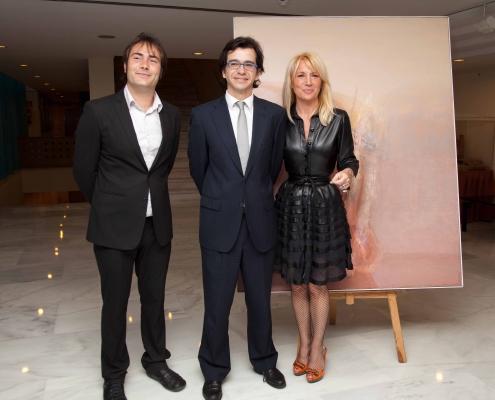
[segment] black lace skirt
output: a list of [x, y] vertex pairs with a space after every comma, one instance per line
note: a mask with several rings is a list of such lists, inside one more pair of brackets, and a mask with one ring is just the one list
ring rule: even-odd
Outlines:
[[279, 273], [286, 279], [287, 283], [298, 285], [312, 283], [316, 285], [324, 285], [329, 282], [336, 282], [346, 278], [346, 269], [353, 269], [351, 258], [352, 251], [350, 241], [351, 237], [344, 204], [342, 197], [337, 187], [326, 182], [312, 182], [307, 179], [304, 183], [300, 179], [296, 181], [288, 180], [282, 184], [276, 197], [276, 206], [278, 221], [278, 240], [275, 263], [274, 272]]

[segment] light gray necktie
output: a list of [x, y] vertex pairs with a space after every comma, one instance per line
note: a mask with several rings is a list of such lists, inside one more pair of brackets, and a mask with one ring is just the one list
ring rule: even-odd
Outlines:
[[234, 104], [240, 109], [239, 113], [237, 127], [237, 145], [242, 168], [243, 174], [245, 174], [245, 172], [249, 156], [249, 144], [248, 131], [247, 120], [246, 115], [244, 109], [245, 103], [240, 101], [239, 101]]

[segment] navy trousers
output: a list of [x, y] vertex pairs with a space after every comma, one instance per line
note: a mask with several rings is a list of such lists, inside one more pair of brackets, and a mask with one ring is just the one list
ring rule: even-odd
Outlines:
[[267, 370], [276, 366], [278, 354], [274, 346], [272, 338], [272, 327], [270, 303], [271, 289], [275, 251], [275, 247], [264, 253], [258, 251], [251, 240], [244, 216], [236, 242], [229, 252], [223, 253], [210, 250], [202, 247], [202, 262], [205, 310], [202, 339], [199, 354], [199, 361], [205, 380], [223, 381], [231, 369], [228, 331], [230, 311], [234, 296], [238, 275], [240, 269], [245, 289], [245, 298], [247, 309], [248, 324], [247, 330], [249, 358], [254, 368], [258, 371]]

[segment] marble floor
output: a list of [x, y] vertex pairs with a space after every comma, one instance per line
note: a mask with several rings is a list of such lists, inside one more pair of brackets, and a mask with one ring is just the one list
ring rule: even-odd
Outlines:
[[[329, 349], [324, 380], [312, 385], [306, 383], [304, 377], [294, 377], [291, 372], [298, 336], [288, 293], [272, 294], [274, 340], [279, 353], [278, 367], [286, 374], [288, 387], [284, 390], [276, 390], [263, 383], [261, 377], [252, 371], [247, 355], [246, 316], [243, 294], [236, 294], [230, 321], [230, 341], [233, 369], [224, 383], [224, 399], [308, 399], [312, 400], [397, 399], [495, 399], [495, 223], [468, 224], [468, 233], [463, 233], [464, 289], [413, 290], [400, 292], [398, 299], [408, 360], [406, 364], [398, 364], [386, 300], [359, 300], [352, 306], [339, 304], [337, 325], [328, 327], [325, 342]], [[91, 245], [84, 240], [89, 208], [87, 204], [12, 207], [0, 209], [0, 399], [102, 399], [102, 383], [99, 360], [100, 336], [99, 325], [101, 304], [98, 274]], [[139, 325], [140, 320], [138, 291], [134, 281], [128, 309], [128, 346], [132, 362], [126, 380], [126, 392], [129, 399], [201, 399], [202, 378], [197, 359], [202, 323], [203, 302], [199, 249], [197, 238], [199, 199], [190, 181], [171, 179], [175, 234], [166, 290], [167, 337], [172, 356], [168, 364], [187, 379], [187, 388], [173, 395], [147, 377], [140, 365], [142, 349]]]

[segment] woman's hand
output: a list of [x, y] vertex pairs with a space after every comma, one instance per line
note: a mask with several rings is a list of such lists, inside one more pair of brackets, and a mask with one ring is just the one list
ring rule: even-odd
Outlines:
[[349, 270], [347, 268], [346, 273], [346, 277], [348, 278], [352, 278], [355, 272], [355, 269]]
[[347, 169], [344, 170], [336, 173], [332, 180], [331, 179], [330, 184], [334, 184], [340, 189], [338, 190], [344, 191], [346, 192], [350, 185], [350, 174]]

